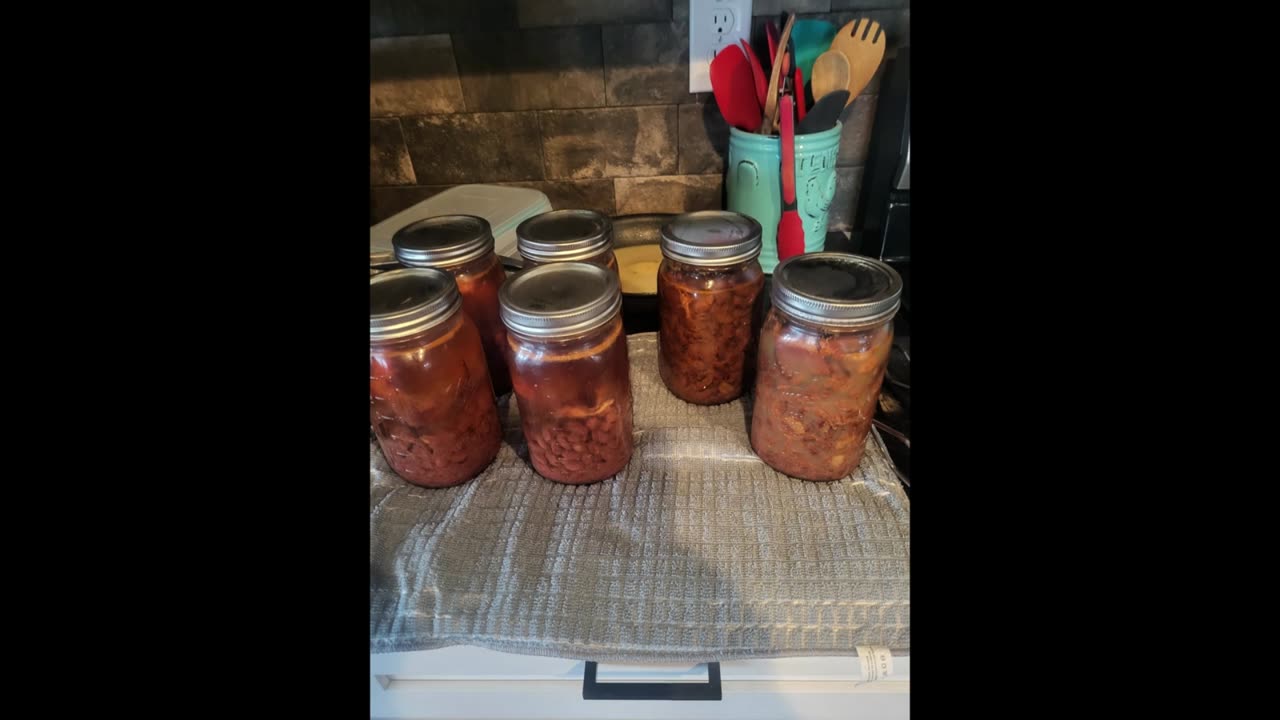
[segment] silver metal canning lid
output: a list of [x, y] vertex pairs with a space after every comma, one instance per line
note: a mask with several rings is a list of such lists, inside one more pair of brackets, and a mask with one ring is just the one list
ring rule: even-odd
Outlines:
[[892, 317], [899, 307], [902, 288], [902, 281], [897, 271], [883, 262], [867, 257], [843, 253], [826, 252], [797, 255], [777, 265], [773, 274], [772, 303], [790, 316], [817, 324], [838, 327], [858, 327], [876, 324]]
[[750, 217], [729, 211], [699, 211], [680, 215], [663, 225], [661, 232], [661, 246], [663, 255], [678, 262], [700, 266], [727, 266], [751, 260], [759, 255], [762, 245], [762, 227], [757, 221]]
[[371, 312], [371, 341], [389, 341], [411, 336], [447, 320], [461, 308], [461, 298], [452, 275], [436, 269], [412, 268], [383, 272], [371, 278], [370, 308]]
[[396, 258], [401, 264], [411, 267], [447, 267], [471, 261], [494, 249], [494, 240], [489, 222], [483, 218], [470, 215], [446, 215], [422, 219], [405, 226], [393, 234], [392, 243]]
[[608, 323], [620, 310], [622, 300], [618, 278], [612, 270], [588, 263], [569, 262], [543, 265], [518, 273], [503, 285], [499, 293], [501, 318], [508, 329], [522, 335], [543, 338], [566, 337], [583, 333]]
[[516, 230], [518, 251], [525, 258], [539, 263], [577, 261], [593, 257], [611, 249], [613, 242], [612, 224], [609, 218], [597, 212], [589, 210], [556, 210], [532, 217], [519, 224]]

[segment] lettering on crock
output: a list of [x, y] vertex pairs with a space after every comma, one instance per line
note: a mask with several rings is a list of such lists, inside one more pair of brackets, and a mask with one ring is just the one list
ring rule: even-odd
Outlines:
[[797, 172], [798, 204], [804, 216], [806, 236], [821, 233], [836, 189], [836, 177], [835, 170], [838, 153], [838, 146], [821, 152], [807, 153], [799, 157]]

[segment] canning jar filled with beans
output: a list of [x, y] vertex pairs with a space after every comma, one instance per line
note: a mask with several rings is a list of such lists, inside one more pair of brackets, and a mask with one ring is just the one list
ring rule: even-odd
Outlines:
[[453, 275], [462, 298], [463, 311], [471, 318], [479, 331], [495, 394], [502, 395], [510, 391], [510, 379], [504, 360], [505, 329], [499, 316], [498, 293], [507, 276], [495, 251], [495, 242], [489, 222], [481, 217], [466, 215], [448, 215], [422, 219], [403, 227], [394, 234], [392, 242], [396, 260], [406, 267], [437, 268]]
[[878, 260], [841, 253], [814, 253], [792, 257], [775, 267], [771, 297], [773, 304], [761, 328], [750, 438], [756, 454], [775, 470], [800, 479], [818, 481], [838, 480], [852, 472], [861, 461], [875, 411], [893, 340], [892, 320], [898, 309], [903, 284], [896, 270]]
[[429, 488], [457, 485], [476, 476], [493, 461], [501, 444], [501, 431], [487, 367], [477, 327], [462, 310], [461, 298], [452, 275], [433, 269], [402, 269], [381, 273], [371, 278], [371, 427], [391, 468], [406, 481]]
[[514, 393], [533, 468], [542, 476], [562, 483], [583, 484], [603, 480], [621, 471], [629, 462], [633, 447], [633, 407], [627, 344], [620, 317], [621, 297], [617, 275], [599, 266], [577, 262], [552, 264], [522, 271], [509, 280], [500, 293], [502, 317], [508, 331], [507, 360], [512, 376]]
[[603, 214], [589, 210], [566, 209], [547, 212], [524, 220], [516, 227], [517, 247], [526, 269], [546, 264], [560, 262], [584, 262], [607, 268], [618, 276], [619, 268], [613, 249], [613, 229], [611, 220]]
[[671, 392], [686, 402], [707, 405], [723, 403], [741, 397], [750, 381], [755, 362], [754, 336], [758, 323], [765, 277], [757, 258], [761, 249], [762, 226], [750, 217], [727, 211], [703, 211], [678, 216], [661, 228], [662, 261], [657, 280], [660, 325], [658, 366], [661, 379]]

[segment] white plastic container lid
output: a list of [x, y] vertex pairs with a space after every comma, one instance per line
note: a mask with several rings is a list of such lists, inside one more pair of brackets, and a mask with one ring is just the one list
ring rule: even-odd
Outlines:
[[371, 254], [392, 253], [392, 237], [396, 231], [408, 224], [424, 218], [452, 214], [467, 214], [485, 218], [490, 224], [495, 240], [495, 250], [500, 256], [517, 257], [515, 228], [525, 219], [552, 210], [549, 200], [544, 193], [533, 189], [514, 187], [475, 184], [454, 187], [424, 200], [370, 227]]

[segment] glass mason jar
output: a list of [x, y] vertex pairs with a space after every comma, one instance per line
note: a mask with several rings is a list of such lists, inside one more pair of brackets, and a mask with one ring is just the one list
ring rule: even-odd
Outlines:
[[585, 484], [611, 477], [627, 466], [633, 450], [633, 407], [626, 339], [622, 326], [620, 285], [616, 275], [598, 266], [576, 262], [552, 264], [523, 271], [514, 276], [501, 290], [501, 314], [508, 331], [508, 360], [522, 426], [534, 470], [548, 479], [570, 484]]
[[464, 311], [456, 284], [451, 275], [435, 269], [403, 269], [385, 272], [371, 278], [371, 425], [389, 464], [405, 481], [430, 488], [457, 485], [478, 475], [493, 461], [501, 444], [501, 428], [478, 330]]
[[658, 270], [657, 287], [660, 324], [658, 366], [661, 379], [673, 394], [689, 403], [708, 405], [724, 403], [743, 395], [755, 365], [755, 337], [765, 277], [757, 258], [761, 250], [762, 227], [753, 218], [726, 211], [706, 211], [683, 214], [662, 226], [661, 247], [664, 258]]
[[899, 306], [903, 281], [895, 270], [884, 263], [870, 258], [841, 253], [815, 253], [796, 256], [779, 264], [773, 273], [772, 305], [760, 332], [757, 375], [750, 436], [756, 455], [777, 471], [803, 480], [824, 481], [840, 479], [854, 470], [861, 461], [875, 411], [893, 340], [892, 320]]
[[585, 262], [611, 269], [616, 276], [619, 272], [619, 266], [613, 251], [613, 232], [611, 220], [602, 214], [591, 210], [556, 210], [532, 217], [520, 223], [516, 229], [518, 249], [526, 269], [553, 262]]
[[473, 321], [479, 330], [495, 394], [500, 396], [510, 391], [511, 385], [505, 359], [506, 332], [499, 316], [498, 291], [506, 279], [506, 273], [494, 249], [495, 244], [490, 225], [484, 218], [467, 215], [449, 215], [422, 219], [406, 226], [395, 233], [392, 240], [396, 260], [403, 266], [440, 269], [453, 274], [462, 297], [463, 310]]

